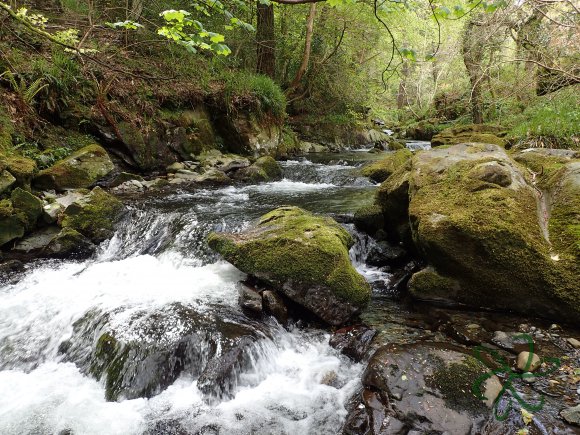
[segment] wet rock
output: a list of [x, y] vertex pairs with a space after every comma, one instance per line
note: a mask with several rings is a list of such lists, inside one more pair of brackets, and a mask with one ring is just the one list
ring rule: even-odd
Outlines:
[[329, 324], [340, 325], [365, 306], [370, 297], [370, 287], [363, 277], [355, 270], [350, 261], [348, 250], [353, 243], [353, 239], [347, 231], [330, 218], [319, 217], [296, 207], [281, 207], [261, 217], [257, 224], [244, 232], [235, 234], [215, 233], [210, 234], [208, 241], [210, 247], [239, 269], [267, 283], [290, 299], [312, 312]]
[[[110, 401], [154, 396], [173, 383], [183, 371], [196, 377], [206, 372], [204, 379], [213, 379], [207, 384], [226, 394], [234, 383], [238, 374], [227, 370], [237, 370], [236, 357], [241, 355], [242, 343], [255, 342], [263, 334], [239, 323], [235, 313], [200, 313], [190, 306], [179, 304], [171, 304], [160, 309], [148, 311], [135, 311], [121, 324], [112, 322], [115, 313], [90, 312], [73, 324], [73, 336], [59, 348], [64, 360], [74, 362], [84, 374], [89, 374], [104, 383], [106, 399]], [[244, 337], [252, 339], [247, 342]], [[224, 315], [228, 320], [222, 319]]]
[[274, 317], [280, 324], [285, 325], [288, 321], [288, 310], [284, 301], [283, 298], [274, 291], [268, 290], [264, 290], [262, 294], [263, 304], [266, 312]]
[[5, 276], [9, 274], [20, 272], [24, 270], [24, 264], [20, 261], [16, 260], [12, 260], [4, 261], [0, 260], [0, 276]]
[[239, 299], [240, 306], [245, 310], [249, 312], [253, 315], [262, 315], [262, 296], [256, 290], [241, 282], [238, 283]]
[[539, 368], [541, 364], [541, 359], [534, 353], [526, 352], [522, 352], [518, 354], [517, 361], [517, 367], [520, 371], [529, 372], [533, 372]]
[[63, 228], [59, 233], [54, 236], [43, 250], [43, 254], [52, 257], [61, 258], [74, 256], [77, 257], [85, 257], [91, 255], [96, 250], [96, 246], [87, 238], [72, 228]]
[[354, 223], [357, 229], [371, 235], [375, 234], [384, 227], [384, 220], [382, 211], [380, 207], [376, 205], [371, 205], [359, 208], [354, 215]]
[[357, 398], [354, 409], [348, 415], [342, 430], [342, 435], [379, 435], [384, 434], [401, 435], [409, 433], [407, 425], [395, 417], [389, 405], [388, 399], [381, 393], [365, 387]]
[[126, 172], [121, 172], [114, 176], [114, 177], [108, 184], [109, 187], [116, 187], [122, 185], [122, 184], [130, 181], [134, 181], [141, 182], [144, 180], [142, 176], [139, 175]]
[[60, 204], [56, 202], [53, 202], [48, 204], [43, 205], [43, 212], [42, 217], [44, 222], [48, 224], [56, 223], [60, 216], [60, 214], [64, 211], [64, 207]]
[[493, 338], [491, 340], [492, 343], [503, 349], [513, 353], [518, 354], [524, 351], [529, 351], [530, 345], [527, 337], [521, 333], [517, 332], [511, 332], [495, 331]]
[[493, 394], [497, 394], [497, 383], [493, 382], [483, 387], [484, 396], [480, 399], [475, 397], [471, 392], [474, 382], [488, 372], [488, 368], [470, 356], [444, 344], [420, 344], [409, 346], [386, 346], [378, 349], [371, 359], [363, 375], [363, 386], [377, 390], [393, 400], [391, 405], [397, 418], [406, 423], [409, 429], [424, 433], [441, 433], [460, 434], [481, 433], [477, 430], [483, 423], [490, 412], [484, 401], [493, 402]]
[[211, 402], [215, 399], [233, 398], [232, 393], [237, 382], [237, 374], [250, 363], [250, 347], [252, 340], [246, 337], [242, 337], [234, 346], [220, 355], [216, 356], [209, 361], [197, 382], [198, 388], [205, 394], [207, 399]]
[[43, 250], [53, 239], [60, 231], [60, 228], [56, 226], [50, 226], [34, 232], [28, 235], [21, 240], [16, 245], [13, 249], [13, 251], [26, 253], [30, 252], [39, 251]]
[[339, 387], [338, 376], [336, 372], [334, 371], [328, 371], [323, 377], [320, 382], [322, 384], [334, 387], [334, 388], [338, 388]]
[[398, 168], [405, 166], [412, 156], [412, 152], [406, 148], [388, 155], [380, 160], [371, 163], [367, 165], [361, 170], [361, 174], [366, 177], [368, 177], [375, 182], [380, 183], [384, 181], [392, 175]]
[[232, 184], [232, 179], [226, 175], [223, 171], [213, 168], [208, 170], [201, 175], [195, 175], [194, 181], [201, 184], [219, 184], [217, 185]]
[[72, 229], [82, 234], [95, 243], [99, 243], [108, 238], [112, 237], [115, 225], [121, 217], [125, 210], [123, 204], [113, 196], [109, 194], [99, 187], [95, 187], [89, 194], [77, 200], [67, 207], [64, 212], [62, 222], [62, 227]]
[[580, 426], [580, 405], [578, 405], [574, 407], [567, 408], [561, 411], [560, 414], [564, 420], [570, 424]]
[[330, 339], [328, 344], [353, 360], [358, 362], [365, 358], [370, 348], [371, 342], [376, 335], [377, 331], [364, 326], [352, 326], [338, 329]]
[[101, 146], [94, 144], [82, 148], [74, 153], [70, 156], [56, 163], [52, 166], [39, 172], [34, 179], [34, 185], [40, 189], [51, 189], [62, 190], [74, 188], [86, 188], [90, 186], [113, 171], [114, 167], [106, 151]]
[[231, 175], [233, 179], [256, 183], [259, 182], [274, 181], [282, 178], [282, 169], [278, 163], [273, 158], [268, 156], [264, 156], [256, 160], [251, 166], [240, 169], [236, 171]]
[[387, 264], [393, 265], [391, 264], [399, 263], [405, 259], [407, 253], [405, 249], [400, 246], [395, 246], [385, 241], [379, 242], [370, 249], [366, 259], [366, 263], [373, 266], [383, 266]]

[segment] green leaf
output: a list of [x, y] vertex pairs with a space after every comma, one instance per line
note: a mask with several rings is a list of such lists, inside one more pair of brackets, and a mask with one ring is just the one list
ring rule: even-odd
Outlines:
[[403, 57], [410, 60], [415, 62], [417, 60], [416, 53], [413, 49], [405, 48], [401, 48], [399, 51], [402, 57]]

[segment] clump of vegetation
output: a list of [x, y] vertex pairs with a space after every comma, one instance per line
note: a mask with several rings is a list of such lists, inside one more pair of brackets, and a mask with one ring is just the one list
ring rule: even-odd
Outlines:
[[280, 120], [284, 119], [286, 111], [286, 98], [279, 85], [274, 82], [271, 78], [263, 75], [246, 72], [228, 73], [224, 78], [225, 83], [224, 94], [225, 102], [229, 112], [248, 108], [255, 111], [258, 116], [262, 116], [269, 114]]
[[536, 98], [520, 115], [512, 119], [513, 127], [509, 134], [512, 140], [522, 143], [527, 146], [566, 148], [580, 148], [580, 99], [579, 95], [580, 85], [564, 89], [553, 94]]

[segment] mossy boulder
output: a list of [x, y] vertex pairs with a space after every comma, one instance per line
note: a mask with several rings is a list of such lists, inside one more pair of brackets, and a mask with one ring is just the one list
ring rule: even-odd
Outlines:
[[412, 152], [407, 149], [402, 149], [390, 154], [380, 160], [371, 163], [362, 168], [361, 173], [363, 176], [368, 177], [375, 182], [380, 183], [384, 181], [394, 172], [400, 167], [406, 164], [412, 156]]
[[6, 199], [0, 201], [0, 246], [4, 245], [11, 241], [22, 237], [25, 233], [28, 223], [27, 217], [23, 212], [14, 209], [10, 200]]
[[9, 172], [5, 170], [0, 170], [0, 194], [4, 193], [6, 191], [16, 183], [16, 180], [14, 176]]
[[240, 169], [233, 173], [232, 177], [235, 179], [254, 183], [278, 180], [282, 178], [282, 169], [275, 159], [269, 156], [264, 156], [259, 158], [249, 167]]
[[90, 240], [74, 229], [68, 227], [63, 229], [54, 237], [53, 237], [44, 250], [42, 254], [52, 257], [68, 257], [73, 256], [84, 257], [89, 255], [94, 251], [96, 247]]
[[0, 154], [0, 168], [10, 173], [16, 180], [16, 185], [26, 190], [30, 190], [31, 182], [32, 179], [37, 170], [36, 164], [34, 160], [25, 157], [14, 155], [4, 155]]
[[211, 233], [208, 239], [209, 246], [240, 270], [266, 282], [288, 297], [309, 310], [328, 323], [334, 325], [342, 324], [367, 304], [370, 297], [370, 286], [361, 275], [356, 272], [349, 259], [348, 250], [353, 243], [353, 239], [346, 230], [329, 217], [316, 216], [297, 207], [279, 207], [263, 216], [253, 228], [238, 234]]
[[12, 191], [11, 196], [12, 205], [14, 209], [21, 212], [26, 216], [27, 224], [27, 229], [32, 229], [35, 225], [39, 216], [43, 213], [42, 201], [31, 193], [20, 188], [17, 188]]
[[40, 189], [51, 189], [62, 190], [74, 188], [86, 188], [90, 186], [113, 171], [114, 166], [110, 158], [105, 149], [98, 145], [94, 144], [82, 148], [66, 158], [56, 163], [52, 166], [39, 172], [34, 179], [34, 186]]
[[[385, 216], [386, 225], [408, 225], [414, 245], [433, 268], [412, 278], [410, 285], [412, 294], [419, 299], [451, 301], [472, 306], [481, 306], [505, 309], [557, 318], [576, 319], [580, 311], [580, 282], [578, 278], [578, 198], [579, 188], [577, 163], [573, 162], [564, 166], [547, 180], [536, 180], [537, 185], [532, 187], [529, 175], [498, 146], [487, 144], [462, 144], [443, 149], [434, 149], [417, 154], [411, 161], [411, 170], [396, 172], [380, 187], [377, 198]], [[544, 192], [537, 186], [553, 186]]]
[[431, 140], [431, 145], [435, 147], [443, 145], [453, 145], [462, 143], [473, 142], [493, 144], [501, 146], [505, 146], [505, 141], [503, 138], [506, 134], [505, 130], [498, 126], [483, 124], [471, 124], [461, 126], [448, 128], [433, 136]]
[[77, 200], [71, 204], [65, 209], [61, 223], [63, 228], [69, 228], [77, 231], [94, 242], [98, 243], [112, 236], [114, 232], [114, 226], [124, 212], [124, 206], [119, 200], [99, 187], [95, 187], [89, 194]]

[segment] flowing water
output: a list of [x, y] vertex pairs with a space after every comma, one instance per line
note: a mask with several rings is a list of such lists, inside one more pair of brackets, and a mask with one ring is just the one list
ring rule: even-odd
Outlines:
[[[319, 434], [336, 433], [345, 418], [345, 404], [358, 387], [362, 366], [346, 359], [328, 345], [328, 334], [318, 329], [296, 326], [284, 329], [273, 320], [258, 322], [245, 316], [238, 307], [236, 283], [245, 276], [211, 252], [204, 241], [209, 231], [240, 231], [258, 216], [278, 206], [289, 204], [338, 217], [372, 201], [375, 187], [368, 180], [357, 176], [357, 169], [365, 160], [377, 158], [359, 151], [284, 162], [284, 180], [258, 185], [178, 191], [162, 197], [155, 196], [129, 201], [130, 213], [113, 238], [101, 246], [98, 254], [86, 261], [39, 261], [29, 265], [21, 278], [0, 284], [0, 434], [84, 434], [203, 433], [243, 434], [250, 433]], [[196, 349], [186, 349], [190, 360], [178, 370], [171, 366], [172, 378], [148, 393], [138, 394], [138, 385], [130, 385], [113, 401], [106, 401], [106, 383], [92, 375], [98, 339], [105, 331], [119, 340], [141, 346], [174, 347], [194, 337]], [[198, 384], [200, 370], [212, 356], [218, 357], [231, 350], [232, 337], [251, 336], [245, 352], [249, 355], [219, 396], [208, 396]], [[135, 366], [134, 384], [147, 383], [147, 370]], [[375, 280], [380, 273], [359, 262], [358, 269]], [[322, 382], [330, 376], [333, 382]]]

